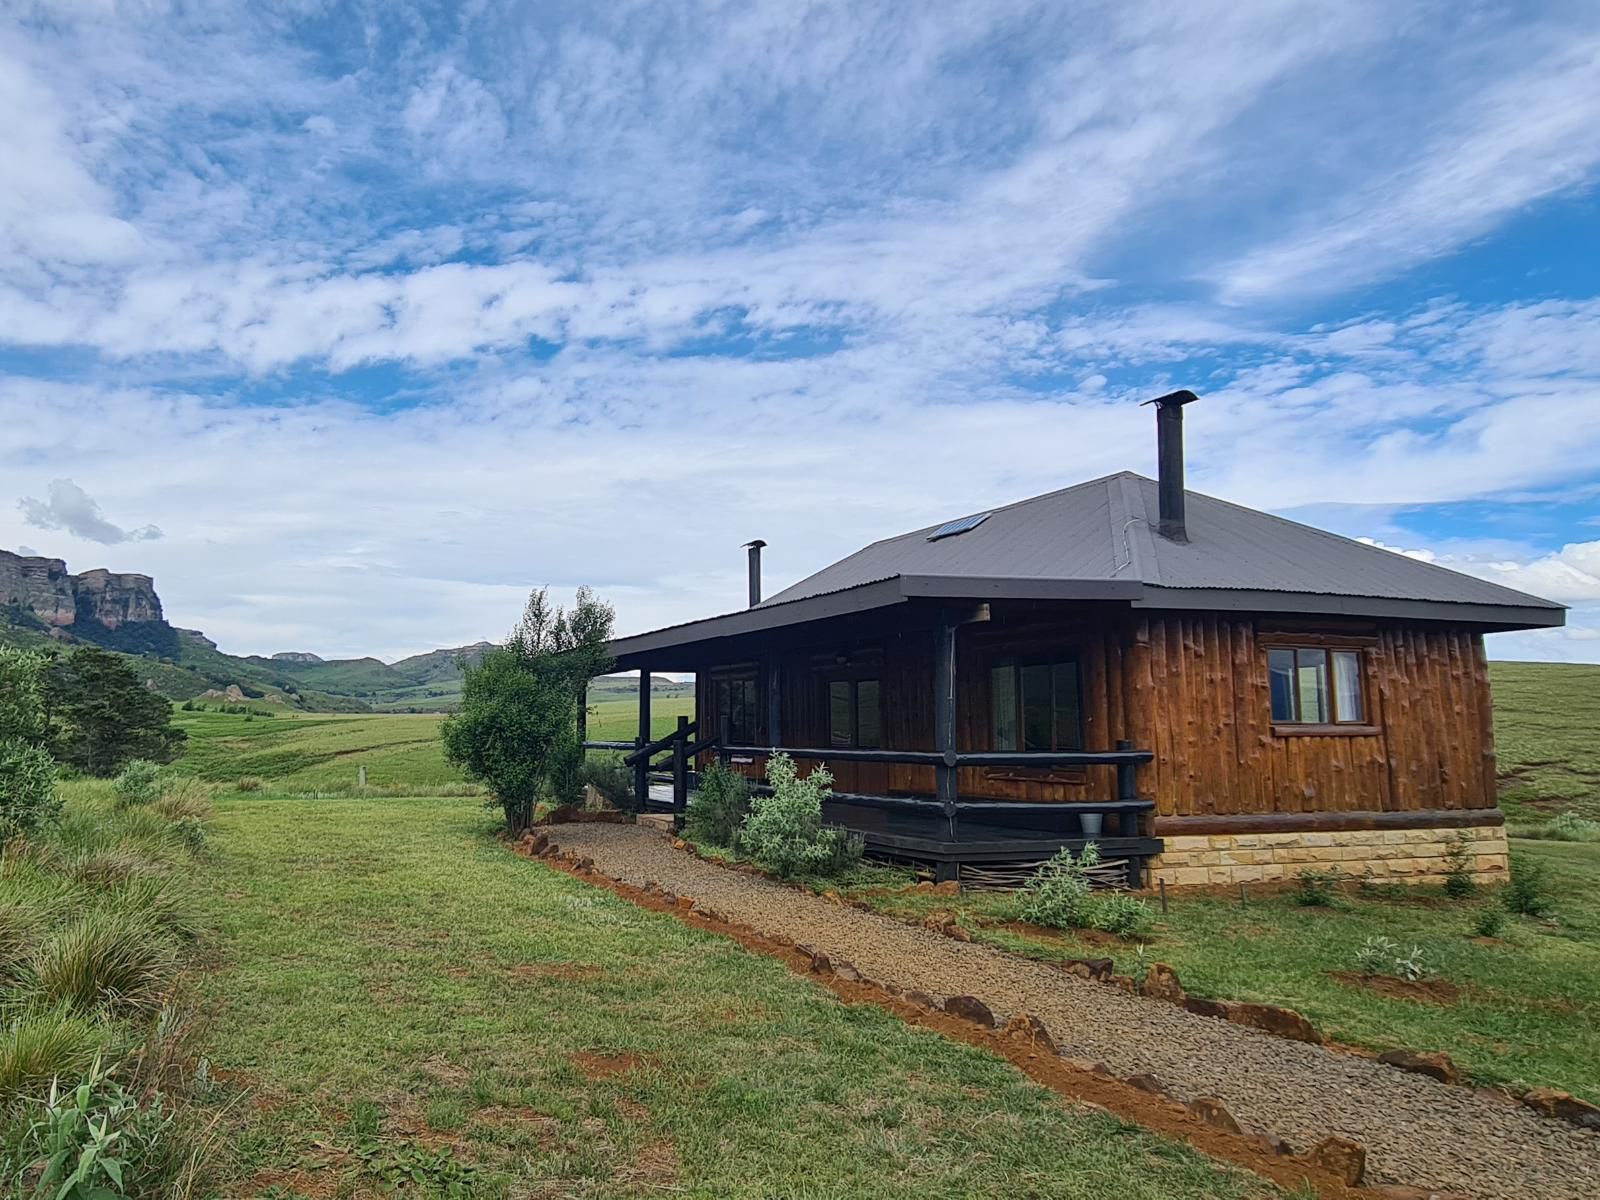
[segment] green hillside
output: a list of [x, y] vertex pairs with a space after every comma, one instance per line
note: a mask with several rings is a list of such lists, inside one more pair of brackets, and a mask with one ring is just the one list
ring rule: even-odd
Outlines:
[[[176, 710], [175, 722], [189, 734], [180, 768], [217, 783], [253, 778], [280, 792], [349, 792], [357, 786], [360, 768], [366, 767], [368, 787], [399, 793], [432, 793], [466, 787], [463, 777], [444, 760], [439, 739], [440, 714], [307, 714], [264, 704], [251, 704], [252, 714]], [[628, 740], [635, 735], [636, 710], [632, 701], [614, 700], [593, 704], [588, 732], [597, 740]], [[679, 715], [693, 715], [693, 697], [658, 700], [652, 711], [653, 732], [659, 737], [673, 728]]]
[[1600, 665], [1509, 662], [1494, 662], [1490, 668], [1496, 714], [1496, 746], [1502, 806], [1513, 821], [1538, 823], [1570, 810], [1590, 819], [1600, 819]]

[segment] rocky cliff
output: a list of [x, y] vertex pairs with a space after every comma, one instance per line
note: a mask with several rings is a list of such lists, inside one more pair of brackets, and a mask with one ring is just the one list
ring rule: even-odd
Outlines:
[[67, 630], [81, 622], [94, 623], [114, 631], [126, 625], [163, 621], [162, 609], [150, 576], [138, 574], [117, 574], [98, 568], [75, 576], [69, 573], [62, 559], [22, 556], [0, 549], [0, 606], [13, 606], [48, 626]]

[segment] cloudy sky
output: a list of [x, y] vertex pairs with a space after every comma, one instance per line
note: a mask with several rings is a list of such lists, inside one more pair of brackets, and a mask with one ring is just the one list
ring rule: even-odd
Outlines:
[[765, 537], [770, 587], [782, 586], [874, 538], [1124, 468], [1153, 472], [1153, 420], [1136, 402], [1180, 385], [1204, 396], [1188, 417], [1192, 486], [1487, 576], [1573, 605], [1567, 630], [1490, 639], [1497, 656], [1600, 660], [1600, 6], [1576, 3], [1116, 3], [743, 0], [638, 4], [5, 0], [0, 27], [0, 545], [155, 576], [172, 621], [207, 631], [229, 651], [393, 656], [505, 633], [531, 585], [598, 587], [627, 632], [741, 606], [744, 541]]

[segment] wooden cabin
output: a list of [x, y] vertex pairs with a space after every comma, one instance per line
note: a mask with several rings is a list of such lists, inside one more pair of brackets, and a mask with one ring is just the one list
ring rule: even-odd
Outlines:
[[768, 598], [759, 596], [760, 543], [752, 543], [750, 608], [618, 640], [611, 648], [621, 669], [695, 673], [697, 717], [673, 739], [649, 745], [649, 687], [642, 687], [636, 761], [642, 784], [652, 753], [676, 749], [680, 809], [694, 759], [716, 754], [757, 778], [773, 748], [827, 767], [836, 778], [828, 818], [863, 833], [871, 855], [931, 864], [942, 878], [1026, 871], [1063, 846], [1094, 840], [1134, 884], [1220, 885], [1280, 879], [1315, 865], [1390, 880], [1436, 880], [1458, 829], [1470, 833], [1474, 868], [1483, 880], [1505, 877], [1503, 818], [1496, 805], [1492, 715], [1483, 634], [1561, 625], [1561, 605], [1183, 488], [1181, 420], [1188, 391], [1157, 400], [1161, 480], [1123, 472], [874, 543]]

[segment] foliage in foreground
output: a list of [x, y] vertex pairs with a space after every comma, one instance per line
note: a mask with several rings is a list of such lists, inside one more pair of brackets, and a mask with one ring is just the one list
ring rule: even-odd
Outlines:
[[44, 672], [48, 661], [40, 655], [0, 646], [0, 844], [53, 822], [60, 808], [55, 789], [56, 766], [47, 746], [49, 729], [44, 700]]
[[740, 853], [786, 879], [802, 874], [838, 875], [860, 860], [864, 846], [860, 836], [823, 823], [822, 803], [831, 792], [832, 774], [820, 765], [801, 778], [791, 757], [781, 752], [768, 756], [765, 775], [771, 792], [753, 797], [737, 836]]
[[487, 652], [476, 665], [463, 663], [461, 710], [441, 725], [445, 757], [490, 789], [512, 833], [529, 827], [541, 799], [557, 805], [571, 803], [582, 788], [583, 750], [577, 736], [577, 710], [585, 684], [610, 666], [605, 647], [610, 639], [613, 621], [612, 609], [581, 587], [572, 613], [550, 604], [545, 590], [535, 591], [505, 647]]
[[71, 796], [56, 822], [9, 840], [0, 854], [0, 1124], [0, 1193], [97, 1200], [166, 1196], [192, 1175], [204, 1157], [189, 1126], [172, 1106], [175, 1066], [183, 1054], [171, 1031], [183, 1022], [172, 1000], [176, 978], [199, 928], [190, 906], [188, 877], [195, 840], [188, 827], [201, 827], [207, 808], [191, 781], [178, 780], [171, 795], [161, 775], [141, 778], [144, 803], [125, 805], [115, 789], [99, 782], [62, 785]]
[[1115, 892], [1097, 892], [1092, 889], [1089, 872], [1101, 862], [1098, 845], [1090, 841], [1075, 858], [1070, 848], [1065, 847], [1040, 867], [1019, 892], [1017, 899], [1021, 918], [1035, 924], [1062, 929], [1092, 928], [1126, 937], [1148, 932], [1154, 918], [1149, 906], [1138, 898]]

